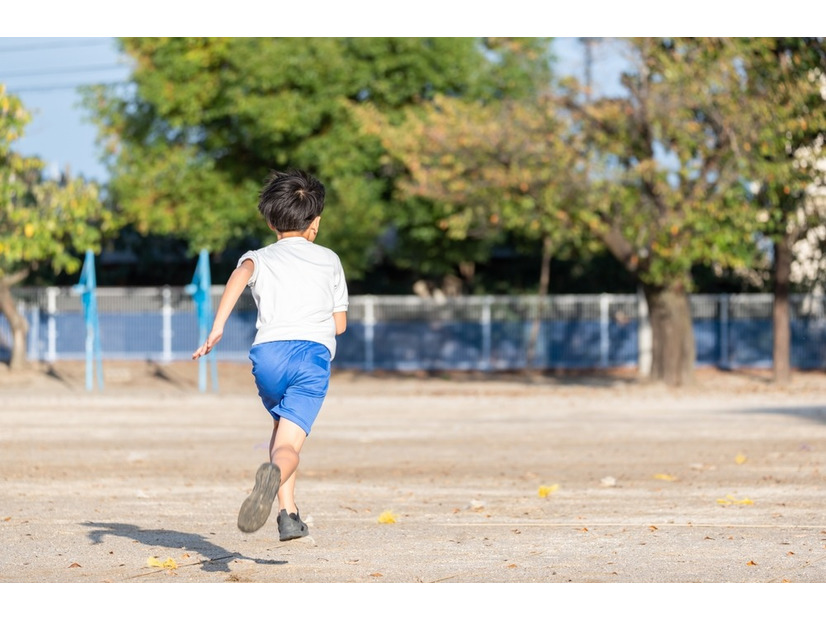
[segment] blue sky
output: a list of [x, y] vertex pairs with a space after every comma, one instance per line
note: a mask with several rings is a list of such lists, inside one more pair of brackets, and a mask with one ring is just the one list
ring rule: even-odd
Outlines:
[[4, 84], [9, 92], [18, 96], [32, 116], [32, 120], [26, 128], [24, 137], [13, 144], [13, 149], [25, 155], [38, 156], [47, 162], [49, 173], [59, 172], [68, 166], [72, 174], [100, 180], [105, 179], [105, 170], [98, 161], [95, 144], [95, 127], [85, 119], [85, 112], [80, 109], [81, 99], [76, 87], [85, 84], [124, 81], [128, 79], [130, 69], [117, 52], [114, 38], [17, 38], [1, 37], [0, 42], [0, 83]]
[[[118, 52], [115, 39], [107, 37], [0, 37], [0, 83], [5, 84], [8, 91], [18, 96], [33, 116], [23, 138], [14, 143], [14, 149], [24, 155], [36, 156], [47, 162], [47, 171], [54, 175], [68, 167], [72, 174], [104, 182], [107, 174], [99, 159], [95, 142], [96, 130], [81, 107], [81, 99], [76, 87], [86, 84], [126, 82], [129, 77], [129, 61]], [[583, 62], [583, 49], [577, 38], [560, 38], [555, 41], [555, 50], [561, 60], [560, 68], [568, 72], [581, 73]], [[618, 56], [609, 46], [601, 46], [595, 53], [596, 78], [605, 88], [615, 84]]]

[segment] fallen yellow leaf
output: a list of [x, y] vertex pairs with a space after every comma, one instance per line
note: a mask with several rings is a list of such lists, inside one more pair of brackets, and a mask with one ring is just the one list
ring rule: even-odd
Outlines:
[[666, 481], [676, 481], [677, 477], [669, 474], [665, 474], [661, 473], [662, 474], [656, 474], [652, 477], [655, 479]]
[[735, 463], [739, 465], [743, 464], [747, 461], [747, 457], [744, 455], [740, 453], [738, 453], [735, 458]]
[[153, 556], [147, 559], [147, 565], [153, 567], [165, 568], [170, 569], [176, 569], [178, 566], [174, 559], [168, 558], [162, 562], [156, 557]]
[[729, 494], [724, 498], [719, 498], [716, 500], [718, 504], [727, 505], [731, 505], [735, 504], [742, 505], [752, 505], [755, 503], [748, 498], [738, 499]]
[[390, 511], [384, 511], [379, 515], [378, 519], [378, 523], [389, 524], [396, 523], [397, 517], [395, 514]]
[[539, 487], [538, 492], [539, 497], [543, 498], [547, 497], [559, 489], [559, 485], [557, 483], [552, 485], [548, 486], [543, 485]]

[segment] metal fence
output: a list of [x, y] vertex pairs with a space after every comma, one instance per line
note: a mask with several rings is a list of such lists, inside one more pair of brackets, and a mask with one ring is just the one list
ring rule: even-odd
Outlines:
[[[347, 332], [339, 337], [335, 367], [366, 370], [456, 370], [585, 369], [636, 366], [645, 363], [650, 341], [646, 307], [641, 295], [600, 295], [510, 296], [461, 297], [438, 300], [407, 296], [351, 296]], [[164, 362], [189, 359], [199, 340], [195, 303], [182, 287], [96, 289], [103, 359], [137, 359]], [[772, 295], [745, 295], [694, 295], [691, 300], [698, 364], [728, 368], [772, 366]], [[80, 297], [69, 288], [16, 288], [15, 296], [30, 325], [27, 344], [29, 359], [48, 361], [85, 359], [86, 331]], [[792, 366], [801, 369], [826, 369], [826, 299], [799, 295], [791, 303]], [[245, 360], [255, 333], [255, 306], [249, 291], [244, 292], [225, 328], [223, 340], [214, 353], [218, 360]], [[0, 359], [9, 359], [11, 333], [6, 320], [0, 316]], [[223, 287], [212, 288], [213, 308], [217, 306]], [[534, 340], [533, 356], [528, 351]]]

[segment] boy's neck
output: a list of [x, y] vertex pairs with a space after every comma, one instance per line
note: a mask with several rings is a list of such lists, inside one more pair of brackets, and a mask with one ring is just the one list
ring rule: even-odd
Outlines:
[[285, 238], [298, 237], [302, 237], [310, 242], [314, 242], [317, 235], [321, 217], [317, 216], [309, 226], [304, 231], [295, 231], [279, 232], [270, 223], [269, 226], [276, 233], [278, 241]]
[[291, 231], [283, 233], [277, 233], [277, 239], [280, 240], [288, 238], [293, 238], [302, 237], [309, 241], [313, 241], [311, 240], [312, 235], [310, 229], [303, 231]]

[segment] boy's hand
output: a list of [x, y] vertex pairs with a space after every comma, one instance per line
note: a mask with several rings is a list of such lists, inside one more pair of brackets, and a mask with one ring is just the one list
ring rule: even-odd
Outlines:
[[213, 330], [209, 335], [205, 343], [192, 354], [192, 360], [197, 359], [211, 352], [214, 347], [222, 339], [222, 330]]

